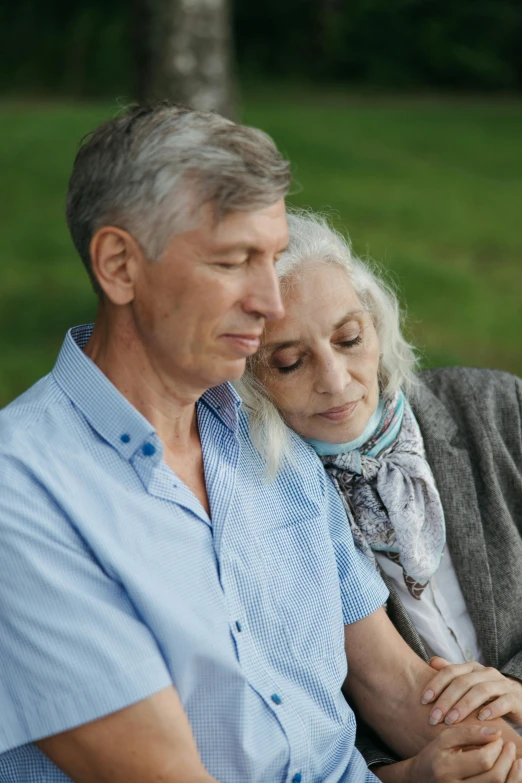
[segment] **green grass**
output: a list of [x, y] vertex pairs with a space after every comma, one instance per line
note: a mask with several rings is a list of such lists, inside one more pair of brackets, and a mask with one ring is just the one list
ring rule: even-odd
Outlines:
[[[356, 253], [380, 262], [400, 289], [408, 309], [408, 334], [421, 349], [425, 365], [462, 364], [497, 367], [522, 374], [522, 103], [512, 102], [359, 98], [284, 88], [278, 93], [273, 90], [245, 90], [244, 121], [267, 130], [292, 162], [299, 189], [290, 202], [328, 210], [349, 233]], [[79, 137], [116, 110], [116, 106], [3, 103], [0, 107], [0, 164], [3, 175], [2, 202], [3, 226], [0, 238], [0, 405], [6, 403], [52, 367], [67, 326], [94, 318], [96, 302], [67, 234], [63, 214], [64, 194]]]

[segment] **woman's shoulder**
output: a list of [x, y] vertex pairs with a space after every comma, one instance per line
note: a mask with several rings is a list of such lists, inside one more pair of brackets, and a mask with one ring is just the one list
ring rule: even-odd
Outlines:
[[436, 396], [442, 400], [480, 398], [484, 404], [497, 402], [501, 399], [511, 398], [515, 400], [522, 394], [522, 382], [517, 376], [505, 371], [491, 369], [467, 367], [445, 367], [421, 371], [418, 375], [421, 385], [427, 387]]
[[511, 373], [497, 370], [460, 367], [448, 367], [428, 370], [419, 373], [418, 378], [420, 382], [411, 400], [416, 414], [421, 420], [429, 423], [442, 425], [443, 420], [454, 422], [461, 431], [468, 431], [485, 434], [485, 432], [493, 429], [510, 437], [515, 432], [520, 432], [519, 424], [522, 424], [522, 381]]

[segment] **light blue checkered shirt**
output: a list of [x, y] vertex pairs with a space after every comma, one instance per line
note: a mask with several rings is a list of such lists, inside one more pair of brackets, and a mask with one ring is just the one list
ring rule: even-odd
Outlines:
[[272, 484], [263, 480], [261, 459], [249, 440], [246, 416], [229, 384], [209, 390], [196, 405], [212, 520], [193, 495], [162, 460], [162, 446], [154, 430], [82, 352], [92, 327], [79, 327], [68, 333], [54, 371], [0, 413], [0, 783], [64, 783], [69, 780], [31, 743], [131, 705], [174, 683], [183, 702], [205, 767], [222, 783], [376, 782], [354, 745], [355, 720], [340, 691], [346, 672], [342, 627], [375, 611], [386, 599], [387, 591], [371, 565], [355, 551], [342, 506], [313, 451], [296, 437], [288, 466]]

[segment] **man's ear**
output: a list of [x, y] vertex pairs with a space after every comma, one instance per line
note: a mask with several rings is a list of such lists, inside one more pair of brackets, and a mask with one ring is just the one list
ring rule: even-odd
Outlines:
[[126, 305], [133, 301], [135, 294], [135, 284], [140, 264], [143, 263], [143, 253], [138, 243], [126, 230], [113, 226], [104, 226], [97, 231], [90, 242], [90, 253], [93, 272], [106, 297], [113, 303], [117, 305]]

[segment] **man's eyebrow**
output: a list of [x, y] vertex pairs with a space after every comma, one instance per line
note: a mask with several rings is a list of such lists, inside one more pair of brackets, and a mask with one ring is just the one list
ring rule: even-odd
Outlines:
[[[239, 253], [244, 253], [248, 255], [252, 255], [261, 252], [259, 247], [245, 243], [240, 244], [229, 244], [215, 249], [212, 253], [213, 256], [231, 255]], [[288, 245], [284, 246], [276, 251], [275, 255], [280, 255], [288, 249]]]
[[256, 249], [247, 244], [228, 244], [217, 248], [212, 251], [212, 256], [216, 256], [231, 255], [240, 253], [244, 253], [251, 254]]

